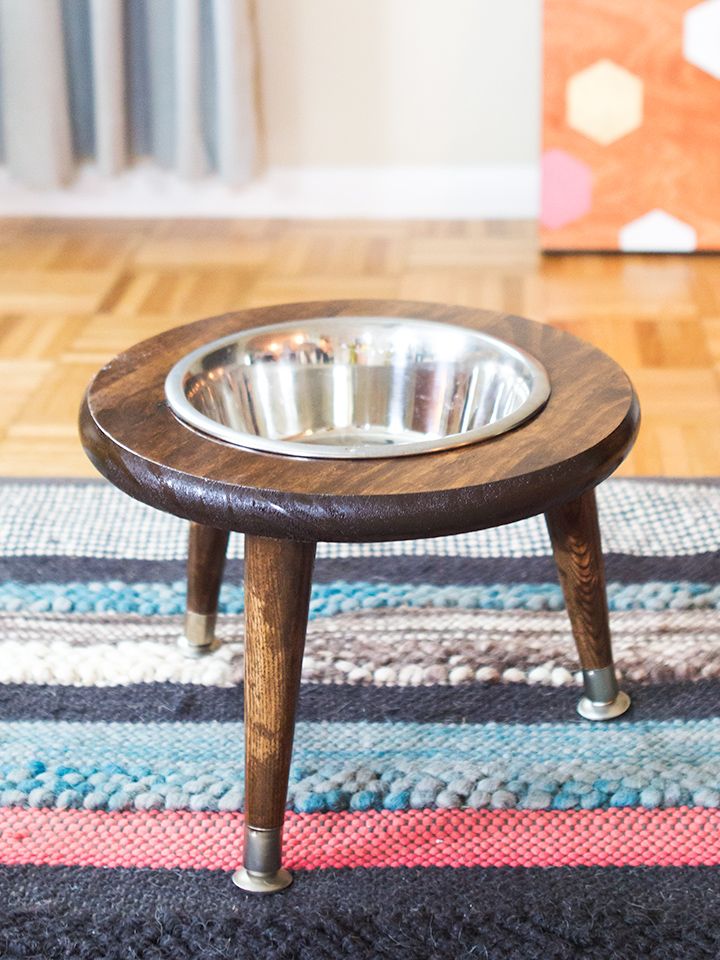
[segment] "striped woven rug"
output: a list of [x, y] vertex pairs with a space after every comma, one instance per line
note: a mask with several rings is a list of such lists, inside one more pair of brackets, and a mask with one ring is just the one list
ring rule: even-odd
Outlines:
[[174, 645], [183, 619], [185, 524], [138, 504], [101, 482], [2, 482], [0, 495], [0, 956], [18, 958], [544, 958], [720, 957], [720, 486], [713, 482], [614, 480], [599, 489], [617, 665], [635, 706], [626, 717], [602, 726], [582, 721], [573, 713], [581, 682], [542, 519], [455, 538], [380, 545], [319, 546], [288, 804], [285, 861], [297, 874], [293, 887], [271, 898], [242, 894], [228, 880], [241, 858], [243, 791], [242, 694], [243, 650], [242, 537], [232, 538], [218, 630], [227, 642], [212, 658], [186, 660]]

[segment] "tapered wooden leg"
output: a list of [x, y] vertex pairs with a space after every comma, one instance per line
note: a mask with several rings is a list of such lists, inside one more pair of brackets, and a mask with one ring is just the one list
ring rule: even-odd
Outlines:
[[187, 599], [184, 630], [181, 645], [188, 654], [194, 656], [206, 654], [217, 648], [218, 642], [215, 637], [215, 627], [219, 592], [222, 582], [229, 532], [192, 522], [190, 526], [187, 568]]
[[282, 829], [285, 811], [289, 770], [309, 604], [315, 544], [246, 536], [245, 557], [245, 733], [246, 755], [245, 843], [243, 868], [234, 874], [233, 881], [243, 889], [255, 892], [272, 892], [288, 885], [292, 878], [281, 866]]
[[583, 671], [585, 695], [578, 704], [578, 712], [588, 720], [606, 720], [623, 714], [630, 706], [629, 696], [619, 690], [612, 655], [603, 558], [594, 489], [581, 496], [549, 511], [546, 518], [561, 583]]

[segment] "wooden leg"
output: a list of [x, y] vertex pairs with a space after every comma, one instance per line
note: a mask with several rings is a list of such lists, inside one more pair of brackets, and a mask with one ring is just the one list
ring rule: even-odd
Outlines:
[[308, 613], [315, 544], [246, 536], [245, 557], [245, 733], [246, 755], [245, 844], [243, 867], [233, 877], [234, 882], [243, 889], [255, 892], [270, 892], [281, 889], [291, 882], [290, 874], [281, 868], [281, 842], [297, 702]]
[[612, 656], [603, 558], [594, 489], [581, 496], [549, 511], [546, 518], [561, 583], [583, 671], [585, 695], [578, 704], [578, 711], [583, 717], [593, 720], [606, 720], [623, 714], [630, 706], [629, 696], [619, 691]]
[[215, 626], [219, 593], [222, 582], [229, 532], [195, 523], [190, 524], [187, 570], [188, 583], [184, 635], [181, 639], [183, 647], [188, 654], [195, 656], [209, 653], [219, 645], [215, 638]]

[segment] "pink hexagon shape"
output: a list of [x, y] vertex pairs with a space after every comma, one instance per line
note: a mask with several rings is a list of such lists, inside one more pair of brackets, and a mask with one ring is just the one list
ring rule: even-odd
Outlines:
[[545, 153], [542, 159], [542, 177], [541, 224], [551, 229], [560, 228], [578, 219], [588, 213], [591, 207], [592, 189], [592, 174], [588, 166], [563, 150], [553, 149]]

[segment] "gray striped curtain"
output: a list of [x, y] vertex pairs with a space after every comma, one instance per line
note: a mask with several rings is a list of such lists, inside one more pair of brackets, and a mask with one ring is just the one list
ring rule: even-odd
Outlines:
[[12, 176], [32, 187], [53, 187], [71, 182], [78, 161], [93, 160], [104, 175], [117, 175], [137, 157], [150, 157], [188, 179], [216, 171], [227, 184], [240, 185], [253, 174], [256, 149], [254, 55], [248, 0], [0, 0], [0, 163], [5, 164]]

